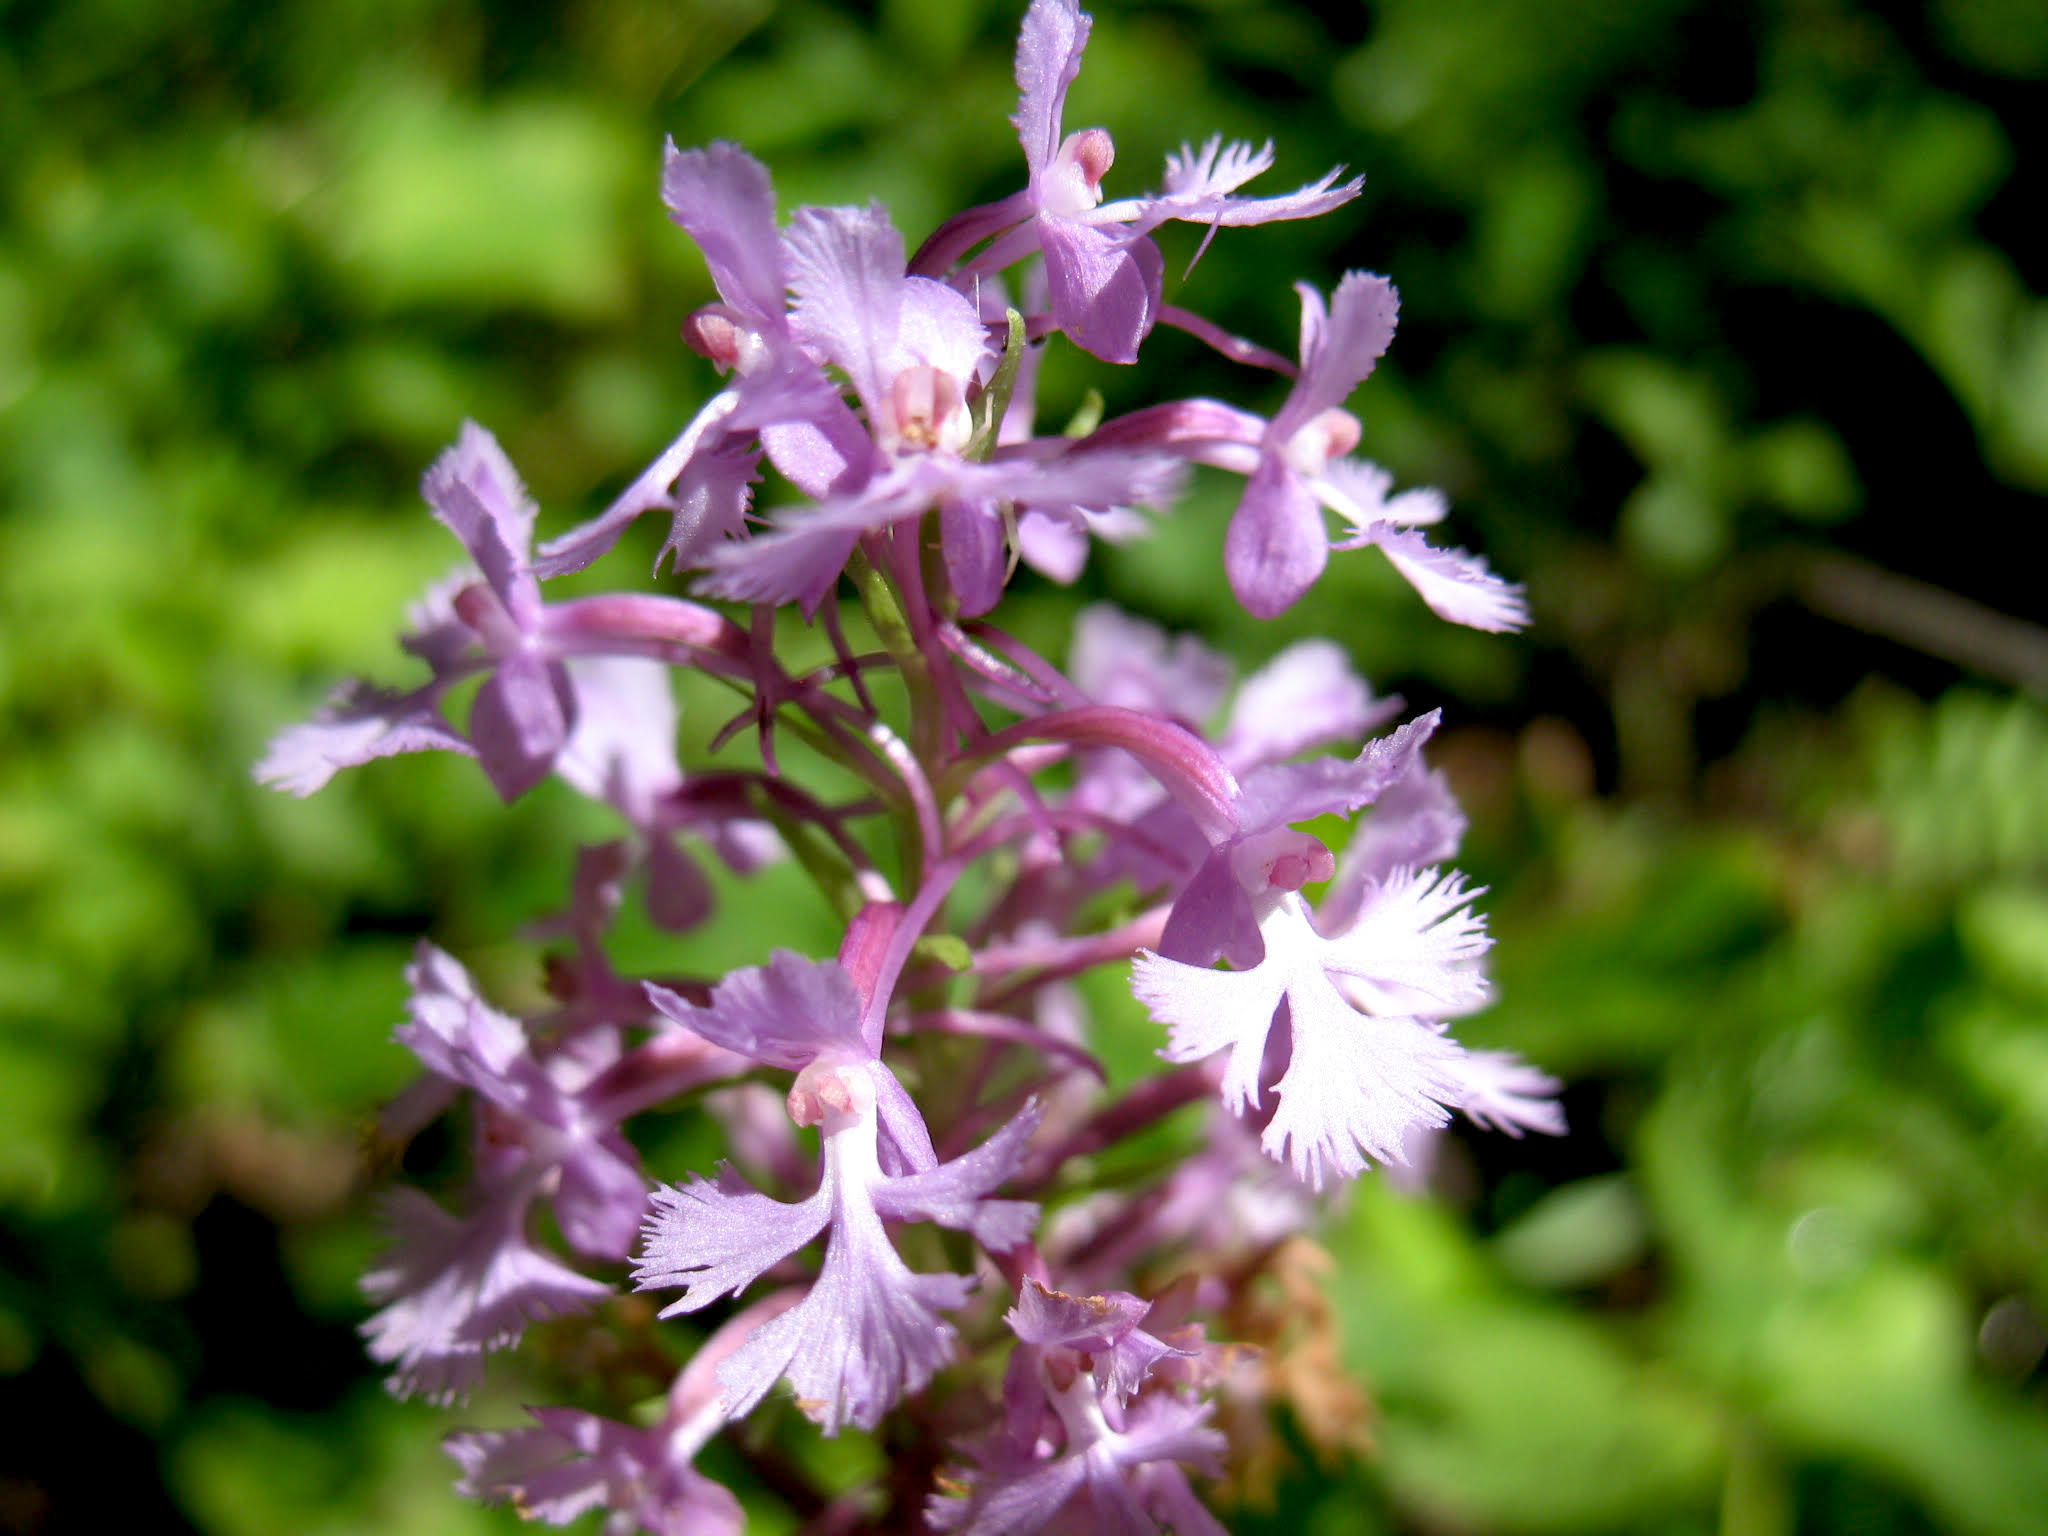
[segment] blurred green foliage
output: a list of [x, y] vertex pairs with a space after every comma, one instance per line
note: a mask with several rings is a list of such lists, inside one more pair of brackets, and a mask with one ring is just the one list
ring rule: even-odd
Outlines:
[[[1859, 7], [1844, 0], [1411, 0], [1319, 9], [1278, 0], [1102, 0], [1068, 122], [1109, 125], [1128, 189], [1185, 137], [1275, 137], [1285, 185], [1343, 161], [1370, 174], [1361, 202], [1319, 224], [1226, 233], [1175, 296], [1283, 349], [1296, 321], [1287, 281], [1371, 266], [1402, 286], [1402, 336], [1358, 401], [1373, 455], [1454, 495], [1456, 534], [1531, 588], [1537, 626], [1521, 641], [1448, 631], [1368, 555], [1337, 562], [1315, 598], [1268, 626], [1230, 605], [1217, 566], [1232, 488], [1208, 481], [1153, 541], [1101, 557], [1076, 593], [1026, 588], [1016, 626], [1053, 652], [1076, 603], [1107, 595], [1259, 660], [1299, 634], [1336, 634], [1375, 681], [1452, 713], [1443, 754], [1475, 816], [1471, 864], [1492, 885], [1502, 1003], [1472, 1030], [1570, 1078], [1568, 1140], [1449, 1142], [1429, 1201], [1369, 1178], [1328, 1238], [1342, 1357], [1371, 1390], [1370, 1454], [1332, 1455], [1304, 1404], [1265, 1471], [1221, 1493], [1239, 1532], [2040, 1532], [2048, 1521], [2048, 637], [2024, 538], [2048, 489], [2048, 288], [2043, 147], [2019, 127], [2048, 67], [2048, 9], [2020, 0]], [[771, 162], [784, 203], [885, 199], [913, 241], [948, 211], [1016, 184], [1009, 57], [1018, 7], [979, 0], [578, 0], [518, 9], [451, 0], [8, 0], [0, 9], [0, 1239], [0, 1528], [332, 1533], [509, 1529], [448, 1495], [438, 1412], [385, 1400], [357, 1351], [355, 1278], [372, 1250], [359, 1145], [372, 1107], [408, 1077], [390, 1037], [409, 942], [431, 932], [514, 998], [538, 986], [526, 924], [553, 906], [590, 813], [549, 790], [506, 812], [463, 762], [380, 764], [301, 804], [256, 791], [247, 765], [342, 674], [405, 675], [389, 637], [406, 604], [456, 553], [416, 503], [416, 475], [470, 414], [502, 438], [559, 529], [592, 510], [692, 411], [710, 376], [673, 338], [709, 285], [657, 201], [659, 140], [738, 139]], [[667, 963], [722, 968], [779, 942], [823, 952], [831, 917], [788, 871], [724, 890], [723, 918]], [[1046, 418], [1100, 386], [1114, 409], [1176, 386], [1268, 403], [1279, 392], [1164, 334], [1142, 375], [1050, 358]], [[685, 744], [702, 749], [718, 702], [692, 695]], [[509, 1376], [472, 1417], [504, 1423], [519, 1395]]]

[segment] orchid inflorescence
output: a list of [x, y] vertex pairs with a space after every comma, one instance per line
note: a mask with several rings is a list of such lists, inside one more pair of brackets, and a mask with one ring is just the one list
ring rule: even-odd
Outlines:
[[[1258, 1399], [1256, 1356], [1206, 1337], [1262, 1263], [1368, 1162], [1408, 1165], [1455, 1112], [1507, 1132], [1562, 1130], [1553, 1081], [1507, 1054], [1462, 1049], [1446, 1026], [1486, 1002], [1485, 927], [1450, 859], [1465, 825], [1443, 777], [1423, 762], [1434, 713], [1349, 748], [1397, 718], [1328, 640], [1297, 643], [1236, 688], [1221, 656], [1102, 606], [1081, 613], [1064, 672], [988, 621], [1018, 565], [1071, 582], [1096, 537], [1129, 535], [1202, 463], [1245, 478], [1222, 554], [1232, 591], [1253, 615], [1277, 615], [1313, 585], [1332, 552], [1376, 544], [1440, 616], [1489, 631], [1523, 623], [1521, 596], [1473, 557], [1425, 541], [1445, 503], [1354, 456], [1361, 428], [1343, 405], [1392, 340], [1398, 296], [1384, 277], [1348, 272], [1328, 300], [1305, 283], [1295, 362], [1166, 302], [1155, 228], [1172, 219], [1215, 229], [1320, 215], [1358, 194], [1337, 172], [1281, 197], [1240, 196], [1272, 151], [1216, 141], [1169, 158], [1162, 192], [1105, 202], [1110, 135], [1061, 124], [1091, 22], [1072, 0], [1031, 0], [1015, 57], [1026, 187], [945, 221], [911, 257], [882, 207], [803, 208], [781, 229], [767, 170], [734, 145], [665, 153], [665, 204], [703, 253], [719, 295], [685, 330], [728, 382], [604, 514], [534, 549], [535, 508], [499, 443], [473, 423], [424, 476], [425, 499], [475, 562], [420, 602], [403, 643], [432, 673], [410, 693], [357, 684], [272, 745], [259, 776], [301, 795], [369, 759], [434, 748], [473, 756], [507, 801], [553, 775], [617, 812], [626, 834], [580, 852], [543, 1013], [519, 1018], [492, 1005], [456, 958], [423, 943], [400, 1038], [426, 1070], [383, 1123], [400, 1140], [462, 1098], [471, 1103], [475, 1160], [461, 1211], [402, 1187], [386, 1199], [390, 1252], [363, 1285], [382, 1306], [363, 1331], [397, 1394], [456, 1400], [536, 1321], [594, 1309], [630, 1262], [632, 1284], [712, 1323], [658, 1408], [629, 1419], [543, 1406], [528, 1427], [451, 1436], [465, 1491], [556, 1524], [602, 1509], [609, 1530], [716, 1536], [745, 1524], [737, 1497], [695, 1466], [703, 1446], [787, 1384], [825, 1435], [899, 1416], [918, 1452], [884, 1485], [816, 1499], [817, 1530], [932, 1528], [975, 1535], [1220, 1530], [1187, 1479], [1221, 1465], [1217, 1395]], [[739, 872], [794, 854], [847, 921], [836, 956], [774, 955], [718, 979], [621, 975], [605, 944], [630, 890], [659, 929], [701, 924], [713, 900], [696, 844]], [[1210, 399], [1171, 400], [1051, 436], [1033, 429], [1035, 374], [1050, 336], [1126, 364], [1160, 323], [1293, 382], [1271, 419]], [[1173, 1067], [1111, 1097], [1092, 1052], [1075, 977], [1126, 962]], [[692, 669], [741, 693], [762, 766], [683, 773], [670, 668]], [[707, 602], [641, 592], [546, 601], [541, 584], [598, 560], [638, 517], [669, 514], [661, 555]], [[680, 1112], [710, 1117], [740, 1163], [651, 1189], [627, 1123]], [[1203, 1103], [1201, 1140], [1175, 1164], [1101, 1177], [1097, 1154]], [[834, 660], [797, 670], [778, 653], [777, 611], [790, 604], [824, 631]], [[783, 775], [778, 730], [849, 774], [850, 795]], [[1300, 824], [1368, 809], [1341, 860]], [[763, 461], [809, 503], [757, 512]], [[443, 707], [474, 683], [464, 730]]]

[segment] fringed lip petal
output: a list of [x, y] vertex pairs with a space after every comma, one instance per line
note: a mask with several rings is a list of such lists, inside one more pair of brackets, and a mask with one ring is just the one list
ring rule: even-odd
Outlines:
[[639, 1289], [682, 1288], [683, 1296], [662, 1310], [662, 1317], [694, 1312], [725, 1295], [738, 1295], [770, 1268], [814, 1240], [832, 1219], [834, 1190], [826, 1183], [809, 1199], [791, 1206], [756, 1191], [735, 1172], [722, 1166], [714, 1180], [693, 1179], [684, 1185], [656, 1190], [644, 1229], [642, 1256], [632, 1275]]
[[312, 719], [279, 732], [253, 771], [258, 782], [303, 798], [324, 787], [338, 771], [385, 757], [429, 750], [444, 750], [474, 756], [476, 750], [443, 718], [437, 703], [446, 686], [439, 681], [413, 693], [399, 693], [359, 682], [343, 685]]
[[1419, 531], [1382, 521], [1371, 524], [1335, 547], [1350, 548], [1377, 545], [1438, 617], [1489, 632], [1509, 632], [1526, 626], [1530, 614], [1521, 588], [1492, 574], [1483, 558], [1457, 549], [1445, 549], [1429, 544]]
[[422, 1192], [401, 1186], [385, 1196], [382, 1216], [393, 1243], [382, 1264], [363, 1277], [363, 1293], [386, 1306], [361, 1326], [372, 1358], [394, 1367], [389, 1386], [398, 1397], [418, 1395], [443, 1404], [465, 1395], [482, 1379], [484, 1353], [515, 1344], [529, 1323], [585, 1308], [611, 1293], [607, 1285], [579, 1274], [531, 1246], [522, 1232], [527, 1200], [518, 1196], [489, 1203], [466, 1220], [453, 1217]]

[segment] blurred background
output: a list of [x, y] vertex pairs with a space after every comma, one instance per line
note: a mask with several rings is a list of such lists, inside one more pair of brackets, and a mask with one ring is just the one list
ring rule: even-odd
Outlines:
[[[1015, 623], [1054, 652], [1076, 606], [1103, 596], [1205, 636], [1251, 666], [1302, 634], [1334, 634], [1379, 687], [1448, 713], [1441, 754], [1475, 818], [1466, 864], [1489, 885], [1501, 1002], [1460, 1035], [1527, 1054], [1568, 1080], [1568, 1140], [1456, 1139], [1422, 1200], [1368, 1178], [1295, 1280], [1294, 1407], [1215, 1498], [1236, 1533], [2037, 1533], [2048, 1512], [2048, 610], [2027, 541], [2048, 492], [2048, 165], [2019, 122], [2048, 69], [2048, 9], [2033, 0], [1865, 6], [1835, 0], [1417, 0], [1312, 8], [1276, 0], [1096, 0], [1097, 34], [1066, 120], [1116, 135], [1111, 196], [1155, 186], [1163, 152], [1214, 132], [1277, 142], [1276, 192], [1343, 161], [1370, 178], [1360, 200], [1316, 224], [1226, 232], [1178, 287], [1198, 232], [1168, 233], [1169, 297], [1291, 353], [1300, 280], [1383, 270], [1404, 294], [1395, 349], [1356, 400], [1368, 454], [1453, 498], [1449, 534], [1531, 589], [1532, 631], [1490, 638], [1435, 622], [1375, 555], [1340, 556], [1313, 597], [1268, 626], [1230, 603], [1218, 555], [1236, 484], [1207, 481], [1152, 541], [1099, 556], [1073, 592], [1024, 583]], [[471, 414], [497, 432], [558, 530], [595, 510], [690, 416], [713, 382], [675, 336], [709, 284], [657, 196], [661, 140], [738, 139], [772, 166], [783, 204], [885, 200], [913, 244], [950, 210], [1015, 188], [1012, 0], [546, 0], [7, 0], [0, 4], [0, 1435], [0, 1530], [464, 1534], [518, 1525], [457, 1500], [437, 1436], [456, 1422], [506, 1423], [536, 1391], [507, 1369], [465, 1414], [390, 1401], [359, 1351], [356, 1279], [375, 1250], [362, 1145], [374, 1105], [406, 1082], [400, 969], [418, 934], [530, 986], [528, 922], [559, 903], [581, 815], [552, 788], [506, 812], [469, 763], [410, 759], [357, 771], [306, 803], [257, 790], [248, 765], [344, 673], [411, 679], [392, 638], [406, 605], [458, 552], [417, 501], [417, 475]], [[1271, 409], [1285, 388], [1161, 332], [1137, 374], [1055, 355], [1045, 420], [1101, 388], [1111, 409], [1195, 389]], [[778, 876], [729, 900], [694, 955], [831, 944], [823, 905]], [[1101, 1023], [1140, 1055], [1152, 1043], [1112, 977]], [[853, 1437], [830, 1450], [855, 1476], [879, 1454]], [[596, 573], [636, 582], [651, 542]], [[790, 1530], [789, 1510], [762, 1497], [758, 1529]]]

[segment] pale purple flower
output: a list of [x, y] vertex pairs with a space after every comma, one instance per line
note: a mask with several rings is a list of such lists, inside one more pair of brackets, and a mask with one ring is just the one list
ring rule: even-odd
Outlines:
[[1052, 1290], [1028, 1278], [1006, 1320], [1018, 1338], [1041, 1353], [1062, 1349], [1075, 1357], [1075, 1365], [1092, 1373], [1098, 1390], [1120, 1405], [1138, 1392], [1155, 1365], [1169, 1356], [1192, 1354], [1152, 1335], [1141, 1327], [1154, 1304], [1123, 1290], [1082, 1296]]
[[545, 777], [573, 725], [574, 700], [563, 665], [548, 654], [543, 635], [543, 606], [528, 554], [537, 510], [494, 436], [473, 422], [465, 422], [457, 441], [426, 473], [421, 489], [435, 516], [456, 534], [484, 574], [484, 585], [469, 588], [456, 599], [457, 615], [477, 634], [494, 665], [473, 703], [467, 733], [487, 776], [507, 801], [519, 797]]
[[311, 721], [290, 727], [276, 735], [254, 771], [259, 782], [304, 798], [324, 787], [337, 771], [384, 757], [427, 750], [448, 750], [474, 756], [474, 749], [442, 716], [438, 703], [447, 686], [438, 680], [410, 693], [400, 693], [358, 681], [344, 684]]
[[932, 486], [907, 509], [881, 485], [864, 494], [861, 488], [903, 457], [933, 452], [956, 458], [975, 430], [967, 397], [990, 357], [985, 330], [973, 305], [963, 295], [933, 280], [905, 276], [902, 240], [882, 208], [800, 209], [784, 242], [795, 299], [790, 332], [846, 375], [867, 414], [867, 431], [852, 461], [833, 480], [844, 488], [840, 505], [868, 508], [872, 515], [851, 517], [852, 527], [834, 526], [821, 548], [807, 548], [800, 572], [791, 572], [788, 556], [766, 564], [791, 590], [760, 594], [734, 589], [765, 580], [759, 540], [718, 551], [718, 572], [704, 587], [715, 594], [778, 602], [800, 597], [814, 609], [863, 530], [926, 510], [941, 494]]
[[961, 1536], [1029, 1536], [1046, 1531], [1068, 1536], [1146, 1536], [1166, 1524], [1176, 1535], [1221, 1536], [1221, 1528], [1192, 1495], [1185, 1468], [1214, 1474], [1225, 1443], [1221, 1434], [1205, 1426], [1211, 1406], [1157, 1388], [1137, 1396], [1156, 1364], [1192, 1353], [1151, 1336], [1139, 1327], [1151, 1305], [1126, 1293], [1072, 1297], [1027, 1281], [1007, 1319], [1018, 1339], [1004, 1384], [1004, 1418], [992, 1429], [963, 1447], [974, 1463], [951, 1478], [965, 1493], [933, 1496], [926, 1509], [932, 1527]]
[[881, 208], [800, 210], [788, 233], [797, 334], [846, 375], [862, 403], [872, 438], [871, 473], [806, 513], [783, 515], [769, 533], [718, 548], [702, 591], [749, 602], [797, 602], [814, 612], [862, 534], [938, 510], [949, 580], [963, 612], [973, 616], [993, 606], [1008, 572], [1003, 507], [1077, 527], [1120, 508], [1165, 501], [1177, 485], [1181, 467], [1161, 455], [1068, 452], [1064, 439], [1000, 449], [991, 462], [969, 462], [961, 456], [977, 429], [969, 398], [995, 363], [980, 316], [962, 293], [929, 278], [904, 275], [902, 239]]
[[652, 508], [670, 509], [672, 526], [655, 565], [668, 558], [678, 570], [699, 567], [724, 541], [741, 536], [763, 448], [783, 475], [809, 494], [820, 495], [867, 474], [870, 449], [865, 432], [793, 333], [783, 302], [790, 266], [777, 225], [775, 195], [765, 166], [731, 143], [681, 152], [671, 140], [665, 146], [663, 195], [671, 216], [702, 249], [721, 301], [692, 315], [685, 339], [735, 377], [598, 517], [544, 546], [535, 567], [545, 577], [582, 569], [608, 550], [631, 521]]
[[1259, 954], [1259, 910], [1279, 892], [1292, 892], [1335, 875], [1335, 859], [1320, 841], [1292, 825], [1332, 814], [1348, 815], [1369, 804], [1406, 773], [1439, 722], [1439, 712], [1432, 712], [1365, 746], [1355, 758], [1326, 757], [1304, 762], [1260, 766], [1245, 776], [1231, 809], [1233, 825], [1225, 836], [1210, 839], [1201, 862], [1177, 896], [1159, 947], [1162, 955], [1192, 964], [1207, 964], [1220, 954], [1243, 966]]
[[593, 1060], [568, 1047], [543, 1060], [535, 1056], [523, 1025], [482, 1001], [462, 966], [423, 944], [411, 970], [411, 1020], [397, 1032], [441, 1083], [468, 1089], [477, 1096], [476, 1172], [466, 1217], [453, 1216], [416, 1189], [395, 1189], [383, 1207], [392, 1245], [382, 1264], [362, 1281], [366, 1295], [387, 1305], [363, 1326], [372, 1358], [392, 1365], [391, 1390], [446, 1401], [465, 1393], [481, 1379], [484, 1353], [517, 1343], [527, 1323], [580, 1309], [610, 1294], [610, 1286], [575, 1272], [539, 1248], [528, 1233], [532, 1208], [545, 1198], [564, 1237], [578, 1250], [599, 1258], [622, 1259], [630, 1249], [646, 1206], [647, 1185], [617, 1123], [635, 1109], [731, 1071], [730, 1059], [692, 1040], [686, 1052], [651, 1044], [621, 1059], [607, 1048]]
[[1399, 300], [1391, 284], [1374, 274], [1352, 271], [1341, 280], [1329, 311], [1308, 284], [1295, 285], [1302, 302], [1300, 373], [1291, 392], [1262, 435], [1257, 462], [1225, 538], [1225, 568], [1239, 601], [1258, 617], [1273, 617], [1294, 603], [1320, 575], [1329, 553], [1319, 484], [1329, 463], [1350, 453], [1360, 439], [1359, 423], [1341, 407], [1392, 341]]
[[963, 1305], [973, 1285], [964, 1275], [914, 1273], [902, 1262], [884, 1231], [883, 1220], [927, 1219], [971, 1230], [985, 1243], [1005, 1249], [1024, 1239], [1035, 1219], [1035, 1207], [985, 1198], [1014, 1168], [1036, 1116], [1023, 1118], [978, 1152], [920, 1175], [891, 1178], [880, 1170], [872, 1098], [863, 1093], [869, 1079], [846, 1070], [812, 1075], [824, 1095], [848, 1105], [825, 1113], [820, 1188], [810, 1199], [789, 1207], [759, 1194], [732, 1175], [658, 1191], [637, 1281], [642, 1289], [681, 1285], [686, 1295], [662, 1314], [696, 1310], [725, 1293], [736, 1293], [820, 1234], [828, 1233], [824, 1265], [802, 1302], [758, 1331], [719, 1371], [732, 1415], [747, 1413], [785, 1375], [802, 1406], [831, 1434], [847, 1422], [871, 1428], [905, 1391], [917, 1391], [950, 1356], [954, 1332], [939, 1314]]
[[468, 1088], [487, 1104], [489, 1154], [482, 1172], [496, 1185], [536, 1190], [547, 1177], [557, 1222], [572, 1246], [597, 1258], [623, 1258], [629, 1253], [646, 1205], [646, 1185], [635, 1153], [617, 1129], [617, 1114], [587, 1092], [589, 1072], [572, 1056], [543, 1062], [534, 1055], [522, 1024], [483, 1001], [463, 966], [443, 952], [423, 942], [409, 971], [411, 1020], [396, 1035], [436, 1076]]
[[457, 1490], [487, 1503], [514, 1501], [522, 1517], [561, 1527], [596, 1509], [608, 1511], [602, 1529], [606, 1536], [741, 1536], [746, 1526], [745, 1512], [735, 1496], [692, 1465], [697, 1446], [689, 1425], [664, 1422], [648, 1430], [565, 1407], [531, 1407], [536, 1426], [508, 1431], [467, 1432], [451, 1436], [444, 1444], [465, 1472]]
[[737, 1498], [695, 1468], [693, 1459], [726, 1420], [715, 1377], [716, 1367], [755, 1329], [793, 1304], [793, 1295], [778, 1292], [729, 1319], [702, 1345], [670, 1387], [666, 1411], [659, 1422], [645, 1429], [565, 1408], [528, 1408], [537, 1425], [513, 1430], [461, 1432], [447, 1437], [443, 1446], [464, 1470], [457, 1490], [488, 1503], [512, 1501], [523, 1517], [562, 1526], [593, 1510], [606, 1509], [605, 1536], [629, 1536], [637, 1530], [653, 1536], [740, 1536], [747, 1521]]
[[[872, 1429], [904, 1393], [920, 1390], [952, 1355], [956, 1333], [940, 1314], [962, 1306], [973, 1288], [970, 1278], [950, 1273], [921, 1274], [909, 1270], [891, 1244], [867, 1184], [882, 1178], [874, 1161], [872, 1121], [864, 1139], [857, 1133], [827, 1137], [825, 1180], [831, 1231], [822, 1268], [803, 1301], [757, 1333], [719, 1372], [729, 1410], [736, 1416], [750, 1411], [786, 1376], [802, 1409], [832, 1435], [845, 1423]], [[678, 1219], [669, 1234], [679, 1244], [689, 1239], [689, 1224]], [[641, 1284], [659, 1283], [650, 1274]]]
[[[1032, 1106], [973, 1153], [939, 1164], [914, 1105], [862, 1037], [860, 1000], [842, 967], [782, 952], [766, 967], [734, 973], [716, 988], [705, 1008], [651, 987], [656, 1006], [707, 1039], [768, 1065], [798, 1071], [789, 1099], [792, 1119], [822, 1127], [819, 1189], [806, 1200], [787, 1206], [755, 1191], [730, 1172], [657, 1191], [636, 1280], [640, 1288], [680, 1287], [685, 1294], [662, 1314], [695, 1311], [726, 1293], [736, 1293], [823, 1233], [828, 1240], [823, 1266], [802, 1302], [761, 1328], [719, 1368], [728, 1410], [735, 1416], [750, 1411], [783, 1376], [789, 1379], [801, 1406], [831, 1434], [847, 1422], [871, 1428], [904, 1392], [919, 1390], [950, 1356], [954, 1332], [939, 1314], [963, 1305], [973, 1285], [965, 1275], [914, 1273], [902, 1262], [884, 1230], [884, 1220], [929, 1220], [968, 1231], [993, 1252], [1024, 1242], [1036, 1220], [1036, 1206], [987, 1198], [1016, 1168], [1038, 1115]], [[903, 1172], [885, 1172], [882, 1157], [884, 1121]]]
[[[1501, 581], [1475, 556], [1430, 545], [1414, 528], [1441, 520], [1447, 507], [1441, 493], [1428, 489], [1392, 494], [1392, 477], [1382, 468], [1350, 456], [1363, 431], [1343, 403], [1372, 370], [1392, 339], [1399, 298], [1385, 278], [1358, 271], [1345, 274], [1328, 309], [1313, 286], [1296, 284], [1303, 305], [1299, 373], [1288, 398], [1270, 421], [1215, 400], [1189, 399], [1140, 409], [1106, 423], [1085, 441], [1103, 448], [1164, 450], [1248, 477], [1246, 487], [1225, 537], [1225, 567], [1238, 600], [1257, 617], [1275, 617], [1293, 604], [1320, 577], [1331, 551], [1378, 545], [1439, 617], [1488, 631], [1516, 629], [1528, 621], [1520, 589]], [[1323, 521], [1326, 507], [1345, 518], [1349, 532], [1333, 544]]]
[[1356, 197], [1363, 179], [1335, 186], [1338, 170], [1293, 193], [1269, 199], [1238, 198], [1235, 190], [1271, 164], [1273, 151], [1212, 139], [1200, 153], [1186, 147], [1168, 162], [1164, 192], [1105, 205], [1101, 184], [1115, 157], [1111, 136], [1099, 127], [1063, 134], [1065, 98], [1078, 72], [1092, 22], [1074, 0], [1033, 0], [1020, 31], [1014, 71], [1021, 98], [1014, 119], [1030, 176], [1025, 189], [995, 203], [968, 210], [940, 228], [919, 253], [913, 268], [921, 272], [942, 270], [985, 239], [991, 242], [964, 270], [962, 278], [992, 274], [1035, 252], [1043, 257], [1053, 322], [1075, 343], [1108, 362], [1129, 363], [1162, 311], [1164, 260], [1148, 231], [1169, 220], [1244, 225], [1315, 216]]
[[1490, 942], [1461, 877], [1433, 870], [1401, 872], [1367, 893], [1349, 927], [1328, 937], [1317, 930], [1305, 903], [1294, 892], [1276, 892], [1263, 905], [1259, 925], [1264, 957], [1249, 968], [1218, 972], [1143, 953], [1134, 966], [1133, 990], [1169, 1032], [1166, 1058], [1184, 1063], [1228, 1051], [1221, 1087], [1226, 1106], [1241, 1114], [1260, 1105], [1270, 1034], [1284, 1023], [1289, 1050], [1261, 1145], [1319, 1189], [1329, 1177], [1358, 1175], [1368, 1160], [1403, 1163], [1410, 1134], [1446, 1124], [1453, 1109], [1496, 1103], [1495, 1071], [1484, 1063], [1475, 1075], [1465, 1051], [1444, 1033], [1443, 1022], [1483, 1006], [1488, 986], [1479, 962]]
[[388, 1387], [399, 1397], [420, 1395], [444, 1404], [468, 1393], [482, 1378], [484, 1353], [516, 1344], [529, 1323], [585, 1308], [612, 1293], [609, 1286], [571, 1270], [534, 1247], [524, 1232], [530, 1196], [491, 1200], [466, 1220], [454, 1217], [421, 1192], [401, 1186], [384, 1197], [383, 1220], [393, 1244], [383, 1263], [362, 1278], [363, 1293], [386, 1305], [361, 1327], [372, 1358], [393, 1368]]
[[1021, 27], [1015, 65], [1020, 101], [1014, 118], [1030, 175], [1025, 196], [1033, 216], [1035, 244], [1044, 259], [1053, 315], [1064, 335], [1108, 362], [1132, 362], [1160, 307], [1164, 262], [1155, 244], [1142, 234], [1134, 236], [1090, 218], [1102, 200], [1101, 181], [1115, 155], [1108, 132], [1097, 127], [1061, 136], [1066, 93], [1077, 75], [1092, 21], [1072, 0], [1034, 0]]

